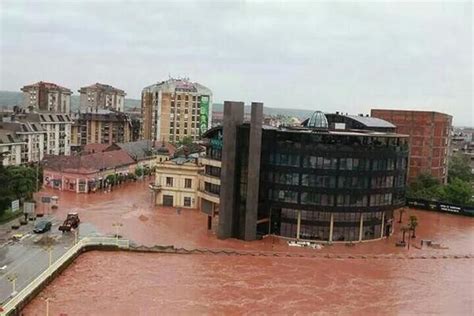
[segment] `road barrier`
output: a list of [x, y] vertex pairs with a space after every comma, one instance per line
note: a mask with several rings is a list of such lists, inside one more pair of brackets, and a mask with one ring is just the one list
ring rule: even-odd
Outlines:
[[88, 247], [105, 246], [109, 246], [114, 248], [129, 249], [129, 241], [121, 239], [108, 237], [86, 237], [81, 239], [47, 268], [43, 272], [24, 288], [22, 289], [5, 304], [2, 308], [1, 315], [14, 315], [19, 313], [19, 311], [29, 299], [33, 297], [53, 279], [55, 275], [64, 269], [81, 253]]

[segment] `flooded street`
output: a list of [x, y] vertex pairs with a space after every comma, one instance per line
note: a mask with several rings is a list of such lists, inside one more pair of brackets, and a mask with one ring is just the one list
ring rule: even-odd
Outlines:
[[[420, 224], [410, 250], [394, 246], [395, 242], [400, 239], [399, 227], [395, 227], [395, 235], [385, 240], [358, 244], [352, 247], [341, 245], [326, 246], [320, 250], [288, 247], [285, 241], [270, 237], [259, 241], [218, 240], [213, 233], [206, 230], [206, 216], [195, 210], [183, 210], [180, 215], [172, 208], [151, 207], [151, 197], [147, 189], [147, 183], [129, 184], [108, 194], [80, 195], [47, 191], [60, 197], [59, 208], [54, 215], [62, 219], [70, 209], [77, 209], [83, 222], [91, 223], [99, 233], [114, 234], [113, 223], [122, 222], [121, 235], [137, 244], [150, 245], [156, 244], [190, 248], [210, 248], [286, 252], [306, 254], [361, 254], [372, 256], [365, 259], [290, 258], [196, 254], [190, 255], [113, 252], [86, 252], [34, 299], [24, 310], [25, 315], [44, 315], [46, 308], [45, 298], [50, 300], [50, 314], [85, 315], [232, 314], [285, 314], [394, 315], [472, 315], [474, 306], [474, 259], [442, 259], [441, 256], [474, 255], [474, 218], [412, 210], [404, 214], [404, 221], [411, 214], [416, 214]], [[421, 239], [430, 239], [447, 249], [419, 248]], [[372, 258], [378, 254], [392, 255], [400, 259]], [[426, 259], [409, 259], [410, 256], [426, 256]]]
[[473, 306], [472, 259], [428, 260], [338, 260], [324, 259], [239, 257], [220, 255], [200, 255], [140, 254], [109, 252], [89, 252], [82, 256], [31, 303], [24, 311], [26, 315], [45, 315], [45, 298], [50, 298], [50, 312], [54, 315], [112, 315], [239, 314], [251, 314], [255, 313], [274, 314], [312, 313], [348, 315], [413, 315], [420, 314], [471, 315]]

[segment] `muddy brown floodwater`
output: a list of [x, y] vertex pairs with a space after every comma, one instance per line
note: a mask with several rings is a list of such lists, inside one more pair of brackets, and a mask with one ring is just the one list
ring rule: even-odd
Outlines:
[[122, 235], [139, 244], [150, 245], [157, 244], [191, 248], [197, 247], [286, 252], [306, 254], [382, 254], [400, 257], [424, 256], [428, 259], [356, 259], [292, 258], [196, 254], [192, 255], [132, 253], [122, 252], [89, 252], [80, 257], [29, 304], [23, 311], [25, 315], [45, 315], [45, 298], [50, 298], [50, 315], [107, 315], [244, 314], [280, 314], [399, 315], [474, 315], [474, 259], [431, 259], [432, 256], [474, 255], [474, 218], [411, 210], [404, 215], [405, 221], [410, 214], [417, 214], [420, 225], [412, 246], [419, 246], [420, 239], [431, 239], [447, 249], [398, 248], [393, 245], [401, 237], [397, 226], [395, 235], [385, 240], [360, 244], [350, 247], [335, 245], [320, 250], [289, 248], [283, 240], [269, 238], [251, 243], [234, 240], [218, 240], [213, 233], [206, 230], [206, 216], [196, 211], [183, 211], [179, 214], [173, 209], [152, 207], [146, 183], [127, 185], [107, 194], [79, 195], [46, 191], [42, 194], [57, 194], [60, 198], [60, 206], [55, 215], [61, 218], [73, 207], [79, 212], [82, 220], [94, 224], [102, 233], [114, 233], [111, 224], [118, 221], [124, 225]]

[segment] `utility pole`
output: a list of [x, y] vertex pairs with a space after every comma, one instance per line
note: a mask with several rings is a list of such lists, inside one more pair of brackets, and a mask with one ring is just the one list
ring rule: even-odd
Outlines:
[[11, 282], [12, 286], [12, 291], [11, 296], [15, 296], [17, 294], [16, 289], [16, 285], [17, 275], [15, 274], [11, 274], [13, 275], [8, 276], [8, 280]]
[[119, 236], [119, 230], [121, 226], [122, 228], [123, 224], [121, 223], [113, 223], [112, 226], [115, 227], [115, 231], [116, 243], [118, 246]]

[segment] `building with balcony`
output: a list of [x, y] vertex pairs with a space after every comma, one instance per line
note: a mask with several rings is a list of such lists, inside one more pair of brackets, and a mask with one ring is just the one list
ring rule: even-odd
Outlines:
[[143, 122], [141, 126], [141, 138], [151, 140], [163, 140], [173, 142], [178, 142], [185, 137], [190, 137], [196, 141], [205, 131], [211, 127], [212, 99], [212, 94], [211, 90], [196, 82], [191, 82], [187, 79], [169, 79], [169, 80], [145, 87], [142, 92], [142, 116]]
[[75, 114], [73, 129], [72, 133], [75, 146], [82, 147], [88, 144], [95, 143], [109, 144], [130, 142], [132, 139], [132, 126], [131, 121], [128, 115], [124, 113], [110, 110], [97, 109], [91, 112], [79, 113]]
[[2, 166], [13, 166], [22, 164], [22, 157], [23, 147], [27, 145], [20, 137], [10, 130], [0, 128], [0, 158]]
[[118, 89], [106, 84], [96, 83], [95, 84], [81, 88], [77, 91], [80, 93], [80, 111], [94, 111], [98, 109], [105, 109], [112, 110], [120, 112], [124, 112], [124, 107], [125, 97], [126, 93], [122, 90]]
[[199, 209], [208, 216], [208, 229], [211, 230], [212, 228], [213, 219], [217, 217], [219, 213], [220, 196], [221, 176], [222, 143], [222, 127], [216, 127], [207, 131], [203, 136], [204, 143], [206, 148], [206, 152], [205, 156], [199, 158], [199, 163], [204, 169], [200, 172], [198, 193], [199, 204]]
[[183, 208], [198, 208], [198, 197], [197, 193], [199, 184], [199, 174], [203, 171], [203, 167], [199, 165], [197, 157], [193, 156], [187, 157], [178, 157], [156, 164], [155, 183], [151, 188], [153, 191], [156, 205]]
[[28, 122], [0, 122], [0, 129], [4, 129], [9, 130], [15, 133], [25, 144], [22, 148], [22, 155], [21, 163], [25, 163], [38, 162], [42, 160], [44, 156], [46, 140], [46, 132], [43, 128], [39, 122], [26, 121]]
[[[356, 242], [380, 239], [392, 233], [394, 210], [405, 205], [404, 199], [408, 156], [408, 136], [388, 131], [381, 131], [381, 128], [393, 128], [389, 123], [367, 117], [343, 118], [316, 112], [299, 127], [274, 127], [262, 125], [263, 107], [262, 103], [253, 103], [250, 123], [244, 123], [244, 106], [242, 102], [225, 102], [223, 126], [215, 128], [206, 133], [209, 154], [217, 160], [221, 160], [219, 196], [219, 218], [218, 237], [254, 240], [260, 235], [272, 234], [286, 238], [331, 242]], [[209, 173], [218, 174], [217, 169], [209, 169]]]
[[72, 91], [69, 89], [58, 85], [54, 83], [40, 81], [34, 84], [24, 86], [21, 90], [23, 93], [23, 104], [24, 108], [34, 111], [43, 112], [55, 112], [68, 114], [70, 113], [71, 97]]
[[389, 122], [395, 125], [397, 133], [407, 134], [410, 138], [410, 151], [409, 160], [408, 181], [415, 179], [420, 173], [428, 173], [434, 176], [442, 183], [447, 183], [448, 175], [448, 161], [450, 153], [450, 142], [452, 126], [452, 116], [442, 113], [430, 111], [394, 110], [384, 109], [371, 109], [371, 115]]

